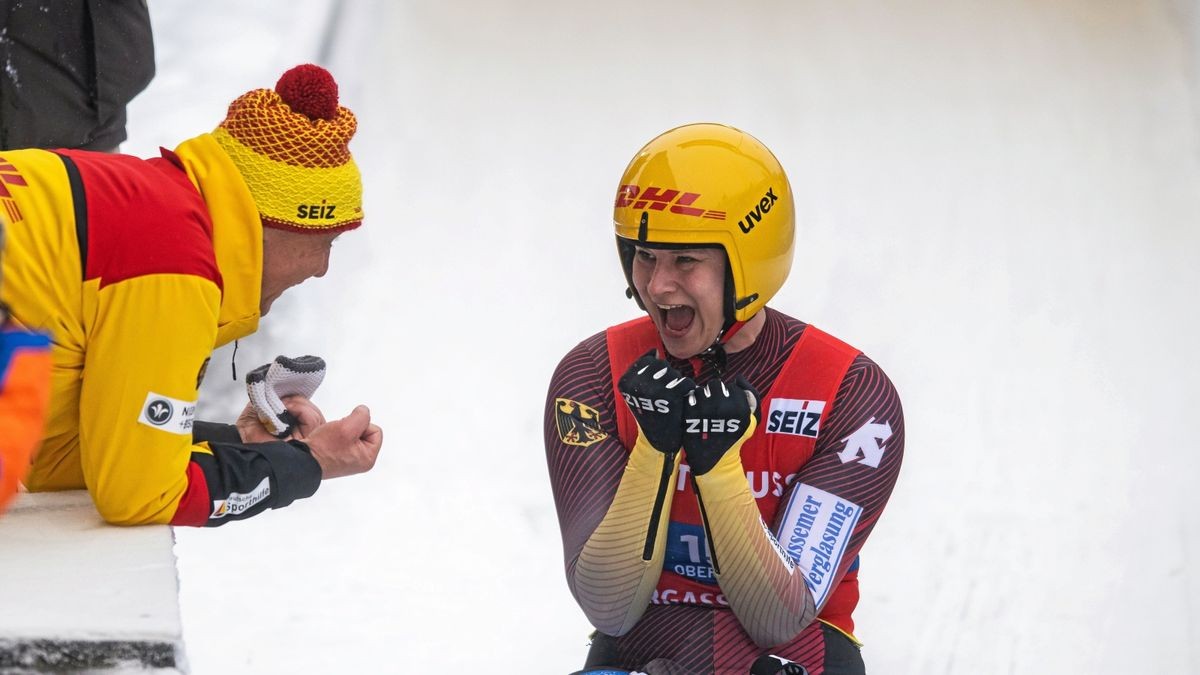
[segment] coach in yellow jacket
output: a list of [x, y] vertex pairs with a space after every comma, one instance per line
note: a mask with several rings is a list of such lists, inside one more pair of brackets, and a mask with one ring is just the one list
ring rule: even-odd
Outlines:
[[336, 84], [325, 70], [308, 64], [286, 72], [273, 90], [253, 90], [234, 101], [219, 127], [153, 159], [80, 151], [21, 150], [0, 152], [0, 216], [7, 223], [8, 243], [0, 295], [19, 325], [51, 333], [53, 367], [50, 408], [43, 441], [25, 482], [31, 491], [88, 488], [102, 517], [116, 524], [218, 525], [313, 495], [322, 479], [369, 470], [380, 448], [382, 434], [362, 405], [344, 419], [324, 424], [315, 406], [299, 401], [304, 435], [277, 441], [261, 430], [195, 422], [195, 407], [200, 378], [213, 348], [256, 331], [259, 319], [285, 289], [326, 272], [332, 239], [361, 223], [361, 179], [347, 147], [357, 125], [352, 112], [338, 105]]

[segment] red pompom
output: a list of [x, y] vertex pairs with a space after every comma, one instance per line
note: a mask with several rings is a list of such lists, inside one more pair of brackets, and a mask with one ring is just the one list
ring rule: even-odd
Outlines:
[[338, 87], [332, 75], [325, 69], [313, 64], [304, 64], [290, 69], [281, 76], [275, 86], [275, 90], [286, 104], [294, 111], [305, 115], [314, 120], [318, 119], [331, 120], [336, 119], [338, 107]]

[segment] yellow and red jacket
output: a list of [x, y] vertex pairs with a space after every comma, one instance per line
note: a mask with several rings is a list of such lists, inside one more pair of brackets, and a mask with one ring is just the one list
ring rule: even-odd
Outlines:
[[164, 523], [214, 526], [311, 495], [319, 484], [321, 471], [302, 442], [242, 445], [235, 432], [205, 439], [193, 430], [199, 380], [213, 348], [254, 332], [258, 324], [262, 266], [262, 232], [257, 208], [235, 165], [207, 133], [153, 159], [79, 151], [18, 150], [0, 153], [0, 216], [6, 220], [8, 237], [0, 296], [9, 305], [15, 322], [53, 335], [51, 403], [43, 442], [26, 481], [31, 491], [88, 488], [102, 517], [116, 524]]

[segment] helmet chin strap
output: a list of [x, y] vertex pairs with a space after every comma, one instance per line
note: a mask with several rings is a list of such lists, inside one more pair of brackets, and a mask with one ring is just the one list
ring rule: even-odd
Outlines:
[[711, 346], [689, 359], [695, 374], [699, 375], [703, 362], [711, 363], [720, 375], [724, 373], [728, 358], [725, 346], [745, 325], [746, 321], [735, 321], [721, 332]]
[[711, 346], [702, 352], [701, 355], [708, 354], [717, 350], [723, 351], [726, 344], [746, 325], [747, 321], [735, 321], [727, 327], [723, 329]]
[[693, 367], [698, 375], [700, 365], [697, 361], [707, 361], [713, 364], [719, 374], [723, 374], [727, 363], [727, 353], [724, 346], [746, 325], [747, 321], [739, 321], [735, 319], [735, 311], [745, 304], [753, 301], [757, 295], [744, 299], [742, 303], [736, 300], [735, 289], [731, 271], [727, 262], [725, 278], [725, 310], [726, 316], [724, 325], [713, 344], [694, 357]]

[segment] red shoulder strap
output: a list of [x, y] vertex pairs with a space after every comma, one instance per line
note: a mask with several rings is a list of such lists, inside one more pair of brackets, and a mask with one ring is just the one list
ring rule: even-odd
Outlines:
[[636, 423], [617, 386], [620, 378], [632, 363], [649, 350], [659, 344], [659, 336], [651, 319], [647, 316], [632, 320], [607, 329], [606, 336], [613, 391], [615, 395], [616, 420], [620, 439], [626, 448], [632, 448], [636, 438], [637, 430]]
[[[769, 454], [775, 458], [787, 458], [800, 464], [807, 462], [815, 448], [817, 431], [827, 420], [844, 377], [853, 361], [861, 353], [858, 349], [808, 324], [765, 400], [764, 420], [767, 433], [760, 438], [766, 439]], [[853, 571], [846, 574], [829, 596], [819, 618], [849, 635], [853, 630], [852, 612], [858, 601], [857, 573]], [[798, 435], [787, 431], [787, 415], [795, 413], [797, 404], [805, 406], [822, 405], [817, 424], [811, 427], [812, 434]], [[773, 434], [772, 427], [778, 427]]]
[[861, 352], [856, 348], [811, 325], [806, 326], [800, 338], [767, 395], [768, 398], [809, 399], [832, 402], [851, 363]]

